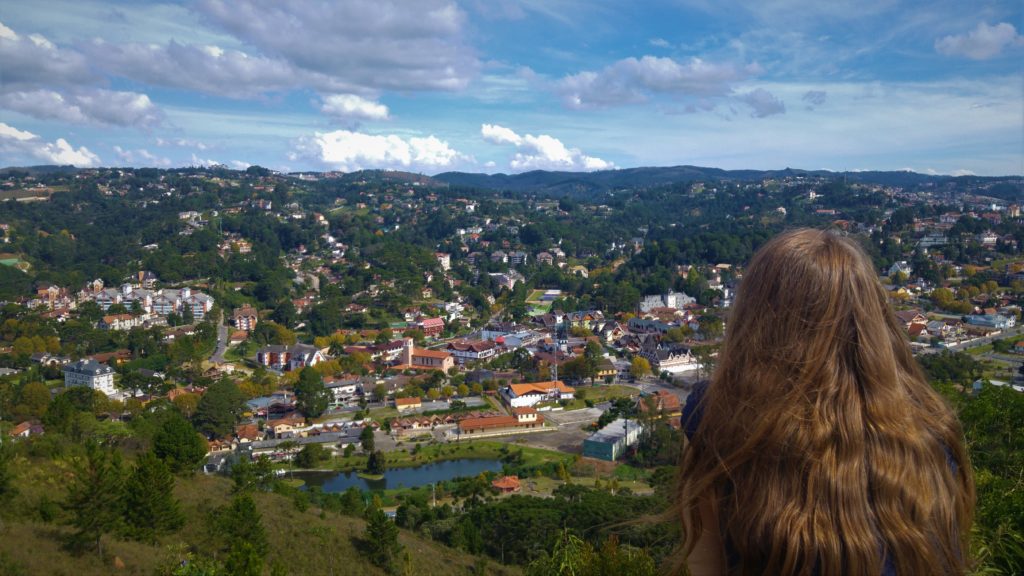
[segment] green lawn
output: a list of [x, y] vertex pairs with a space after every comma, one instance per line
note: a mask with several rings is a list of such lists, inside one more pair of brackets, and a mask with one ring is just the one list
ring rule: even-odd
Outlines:
[[631, 387], [620, 385], [599, 385], [592, 387], [586, 386], [577, 388], [577, 396], [581, 391], [584, 395], [584, 398], [574, 398], [565, 408], [565, 410], [576, 410], [586, 407], [586, 401], [589, 400], [598, 403], [621, 397], [635, 397], [639, 395], [639, 391]]
[[[433, 462], [466, 458], [483, 459], [499, 459], [507, 453], [501, 450], [522, 450], [525, 465], [534, 466], [557, 461], [569, 462], [573, 456], [559, 452], [526, 446], [516, 445], [493, 441], [469, 441], [448, 444], [422, 445], [417, 454], [411, 453], [416, 444], [405, 442], [398, 449], [385, 454], [388, 468], [411, 467]], [[367, 456], [357, 453], [347, 458], [341, 457], [330, 461], [329, 466], [340, 471], [362, 470], [366, 464]]]
[[540, 298], [545, 294], [545, 290], [540, 290], [534, 289], [536, 290], [532, 290], [526, 299], [526, 302], [531, 303], [536, 302], [540, 302]]

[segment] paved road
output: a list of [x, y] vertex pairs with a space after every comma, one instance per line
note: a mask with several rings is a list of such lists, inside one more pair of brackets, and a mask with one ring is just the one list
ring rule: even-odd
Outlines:
[[943, 350], [960, 351], [967, 349], [981, 346], [990, 343], [994, 340], [1012, 338], [1021, 334], [1024, 330], [1024, 326], [1014, 326], [1014, 327], [1003, 330], [998, 334], [971, 340], [969, 342], [953, 345], [946, 348], [929, 348], [921, 350], [921, 353], [937, 353]]
[[216, 348], [214, 354], [210, 357], [210, 361], [218, 364], [226, 362], [224, 355], [227, 349], [228, 339], [228, 328], [223, 322], [224, 316], [222, 311], [217, 327], [217, 337], [218, 339]]

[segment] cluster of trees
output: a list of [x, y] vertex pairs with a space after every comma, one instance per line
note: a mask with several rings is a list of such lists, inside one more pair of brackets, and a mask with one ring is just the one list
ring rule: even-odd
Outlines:
[[178, 504], [173, 495], [174, 478], [169, 467], [153, 452], [148, 452], [139, 457], [129, 474], [118, 451], [104, 448], [93, 442], [86, 443], [84, 456], [76, 465], [73, 481], [69, 484], [64, 507], [68, 514], [67, 523], [74, 528], [69, 544], [78, 551], [94, 549], [102, 555], [102, 537], [106, 534], [117, 533], [127, 538], [154, 543], [158, 536], [176, 531], [183, 525], [183, 519]]
[[976, 393], [971, 384], [982, 376], [982, 365], [968, 354], [947, 352], [923, 356], [920, 361], [936, 388], [943, 393], [957, 411], [963, 427], [974, 473], [977, 492], [975, 530], [972, 534], [972, 550], [979, 568], [1002, 574], [1024, 573], [1024, 433], [1024, 395], [1006, 386], [983, 385]]

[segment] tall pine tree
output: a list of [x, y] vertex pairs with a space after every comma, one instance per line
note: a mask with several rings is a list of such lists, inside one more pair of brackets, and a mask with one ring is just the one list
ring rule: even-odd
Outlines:
[[73, 481], [69, 484], [67, 499], [64, 503], [64, 508], [71, 514], [68, 522], [75, 530], [70, 539], [71, 546], [81, 551], [93, 547], [102, 555], [101, 539], [104, 534], [116, 531], [121, 524], [123, 513], [125, 471], [122, 459], [118, 452], [105, 449], [90, 441], [86, 446], [86, 457], [77, 463]]
[[168, 466], [152, 452], [148, 452], [139, 458], [131, 475], [126, 484], [125, 507], [126, 535], [133, 539], [145, 542], [155, 542], [157, 536], [175, 531], [181, 527], [184, 520], [178, 504], [173, 495], [174, 479]]

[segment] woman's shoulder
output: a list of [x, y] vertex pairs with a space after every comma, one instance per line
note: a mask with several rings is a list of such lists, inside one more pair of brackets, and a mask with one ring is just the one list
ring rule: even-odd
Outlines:
[[708, 380], [702, 380], [694, 384], [687, 397], [683, 408], [681, 417], [683, 429], [688, 439], [693, 437], [698, 427], [703, 414], [702, 402], [708, 386]]

